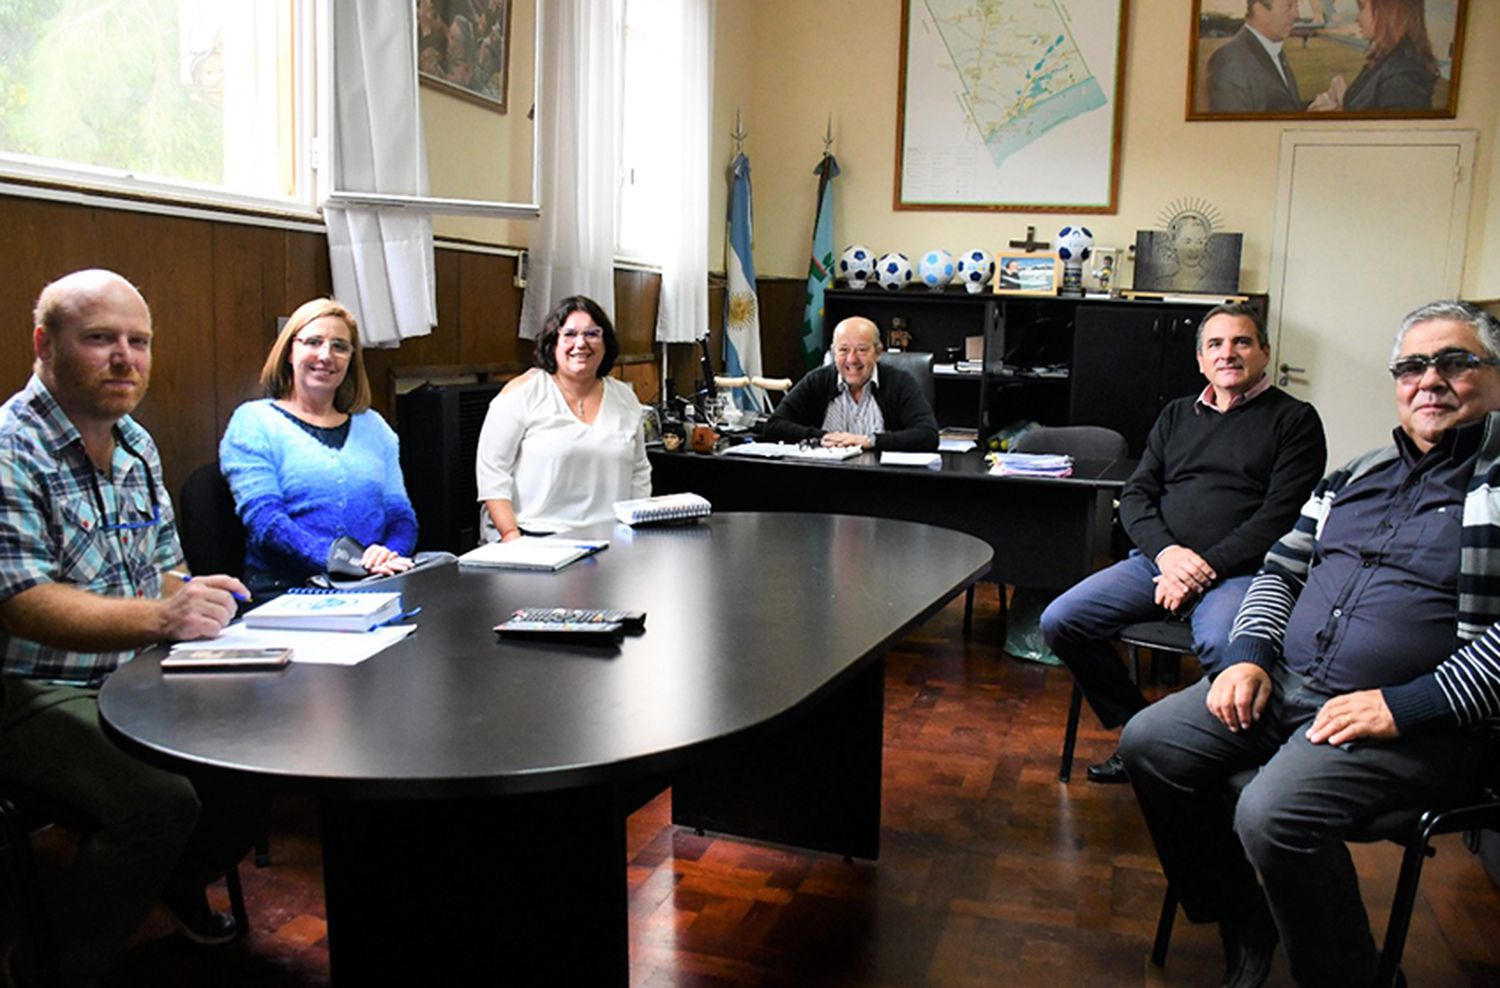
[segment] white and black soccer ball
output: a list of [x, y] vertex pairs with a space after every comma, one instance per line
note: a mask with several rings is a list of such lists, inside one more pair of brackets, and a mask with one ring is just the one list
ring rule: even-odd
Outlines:
[[858, 244], [850, 244], [842, 253], [838, 262], [838, 276], [844, 280], [850, 288], [863, 289], [874, 274], [876, 257], [870, 249]]
[[932, 249], [923, 254], [918, 265], [918, 276], [930, 291], [941, 291], [951, 282], [956, 272], [954, 257], [944, 249]]
[[1078, 267], [1090, 257], [1094, 239], [1092, 233], [1085, 227], [1064, 226], [1058, 233], [1058, 256], [1068, 267]]
[[881, 287], [887, 290], [898, 291], [905, 287], [913, 278], [913, 272], [909, 259], [901, 252], [890, 252], [880, 257], [877, 263], [876, 278]]
[[957, 277], [969, 293], [980, 293], [988, 287], [994, 277], [995, 263], [993, 256], [986, 250], [979, 248], [964, 250], [958, 257], [955, 264]]

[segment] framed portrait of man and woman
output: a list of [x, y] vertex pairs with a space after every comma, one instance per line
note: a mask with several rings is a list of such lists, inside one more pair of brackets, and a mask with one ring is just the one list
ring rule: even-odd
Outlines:
[[1187, 120], [1452, 118], [1456, 109], [1468, 0], [1193, 0], [1194, 23], [1187, 101]]

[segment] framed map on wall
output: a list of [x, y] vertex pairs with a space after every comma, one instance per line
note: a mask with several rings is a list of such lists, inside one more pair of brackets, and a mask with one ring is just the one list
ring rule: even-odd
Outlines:
[[1127, 0], [903, 0], [894, 208], [901, 210], [972, 210], [1116, 213]]

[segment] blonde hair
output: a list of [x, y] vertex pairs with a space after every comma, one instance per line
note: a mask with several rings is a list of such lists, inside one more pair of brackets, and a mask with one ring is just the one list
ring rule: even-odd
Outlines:
[[268, 397], [277, 399], [286, 397], [294, 387], [289, 355], [292, 342], [307, 325], [321, 318], [332, 316], [341, 319], [348, 328], [352, 350], [347, 371], [334, 396], [334, 409], [349, 414], [356, 414], [370, 408], [371, 391], [364, 367], [357, 323], [351, 312], [338, 301], [330, 297], [310, 300], [297, 308], [287, 320], [271, 349], [260, 375], [260, 383]]

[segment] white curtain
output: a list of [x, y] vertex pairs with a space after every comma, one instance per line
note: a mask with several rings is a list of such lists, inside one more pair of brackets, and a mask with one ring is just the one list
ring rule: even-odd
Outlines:
[[613, 316], [614, 306], [613, 272], [616, 189], [615, 30], [613, 4], [599, 0], [550, 0], [539, 7], [543, 43], [539, 114], [541, 216], [530, 240], [528, 278], [520, 322], [520, 336], [534, 340], [548, 311], [559, 299], [576, 294], [589, 295]]
[[[416, 89], [413, 17], [410, 4], [393, 2], [367, 3], [356, 0], [337, 0], [333, 3], [335, 187], [343, 191], [425, 195], [427, 180]], [[365, 345], [393, 347], [403, 338], [427, 335], [436, 321], [436, 282], [430, 217], [383, 209], [325, 207], [333, 283], [336, 296], [356, 314]]]
[[662, 279], [655, 339], [669, 343], [691, 342], [708, 333], [708, 227], [710, 136], [709, 132], [712, 101], [713, 0], [664, 0], [677, 11], [662, 19], [676, 24], [680, 33], [675, 49], [680, 53], [680, 78], [661, 95], [660, 161], [675, 174], [665, 176], [664, 188], [680, 190], [680, 197], [669, 204], [663, 202], [661, 250]]

